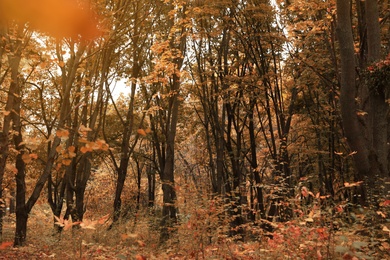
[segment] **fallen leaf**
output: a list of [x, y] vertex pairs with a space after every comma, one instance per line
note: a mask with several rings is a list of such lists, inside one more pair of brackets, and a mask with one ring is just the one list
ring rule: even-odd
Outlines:
[[3, 250], [13, 245], [13, 242], [7, 241], [9, 242], [2, 242], [0, 245], [0, 250]]
[[135, 259], [138, 260], [146, 260], [147, 258], [145, 256], [141, 255], [136, 255]]

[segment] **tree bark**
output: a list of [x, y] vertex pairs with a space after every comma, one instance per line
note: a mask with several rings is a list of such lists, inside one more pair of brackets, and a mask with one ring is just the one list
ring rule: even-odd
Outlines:
[[351, 17], [350, 13], [351, 7], [351, 0], [337, 0], [337, 35], [339, 40], [341, 65], [340, 82], [340, 100], [342, 120], [346, 138], [352, 152], [356, 152], [353, 156], [355, 164], [358, 174], [358, 178], [362, 180], [369, 173], [370, 165], [368, 158], [369, 154], [369, 151], [365, 143], [365, 140], [359, 124], [357, 113], [357, 107], [355, 102], [356, 88], [356, 80], [354, 50], [354, 45], [352, 31]]

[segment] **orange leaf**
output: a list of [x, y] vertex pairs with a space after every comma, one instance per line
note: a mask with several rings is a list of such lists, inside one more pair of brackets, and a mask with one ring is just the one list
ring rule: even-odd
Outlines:
[[68, 149], [69, 152], [75, 152], [75, 146], [69, 146]]
[[9, 242], [2, 242], [0, 245], [0, 250], [3, 250], [13, 245], [13, 242], [7, 241]]
[[145, 256], [141, 255], [136, 255], [135, 259], [138, 260], [146, 260], [147, 258]]
[[84, 146], [80, 148], [80, 150], [82, 153], [86, 153], [90, 151], [92, 151], [92, 149], [86, 146]]
[[34, 153], [30, 154], [29, 153], [30, 158], [34, 159], [38, 159], [38, 155]]
[[121, 239], [122, 240], [126, 240], [129, 236], [126, 234], [122, 234], [120, 235]]
[[67, 166], [69, 166], [71, 164], [72, 160], [68, 159], [64, 159], [63, 161], [62, 159], [62, 163]]
[[32, 28], [51, 34], [51, 35], [59, 38], [66, 37], [71, 37], [76, 38], [80, 35], [86, 38], [94, 38], [100, 34], [99, 30], [97, 28], [97, 23], [86, 1], [66, 0], [11, 0], [0, 0], [0, 22], [4, 22], [7, 20], [16, 20], [23, 23], [29, 23]]
[[104, 224], [109, 218], [110, 214], [108, 214], [104, 216], [99, 219], [98, 222], [100, 224]]
[[56, 148], [56, 152], [59, 153], [61, 153], [62, 149], [63, 150], [62, 146], [57, 146]]
[[27, 164], [30, 163], [32, 159], [31, 158], [29, 155], [30, 154], [23, 154], [22, 156], [22, 160], [25, 161], [23, 162]]
[[143, 136], [146, 136], [147, 134], [144, 129], [139, 129], [138, 128], [137, 133]]
[[63, 137], [67, 138], [69, 135], [69, 131], [64, 129], [58, 129], [56, 133], [57, 137]]
[[137, 240], [138, 245], [141, 247], [145, 247], [146, 245], [146, 243], [140, 240]]

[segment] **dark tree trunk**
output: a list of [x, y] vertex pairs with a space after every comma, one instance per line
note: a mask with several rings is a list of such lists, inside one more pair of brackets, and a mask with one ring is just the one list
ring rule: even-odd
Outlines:
[[15, 178], [16, 180], [16, 225], [14, 242], [14, 246], [23, 246], [26, 240], [27, 226], [28, 215], [30, 210], [26, 206], [25, 199], [26, 195], [25, 172], [25, 165], [22, 159], [22, 154], [18, 154], [16, 161], [16, 167], [18, 171]]
[[[387, 122], [388, 106], [384, 89], [377, 86], [366, 86], [362, 84], [364, 88], [359, 94], [365, 96], [359, 96], [363, 100], [367, 95], [369, 101], [367, 110], [368, 114], [366, 128], [361, 129], [361, 125], [357, 115], [357, 106], [355, 102], [356, 94], [356, 81], [354, 47], [354, 43], [352, 33], [351, 14], [351, 0], [337, 0], [337, 12], [338, 22], [337, 33], [340, 45], [341, 71], [340, 80], [341, 90], [340, 97], [341, 111], [343, 122], [343, 126], [348, 143], [352, 151], [355, 152], [354, 159], [355, 165], [358, 173], [357, 180], [363, 180], [364, 189], [365, 193], [364, 202], [371, 206], [377, 205], [380, 199], [389, 196], [388, 191], [388, 185], [383, 185], [389, 177], [387, 166], [388, 149], [387, 144]], [[367, 60], [363, 60], [360, 64], [365, 64], [374, 62], [380, 59], [381, 38], [380, 33], [378, 8], [376, 0], [367, 0], [365, 3], [365, 10], [362, 10], [363, 6], [360, 2], [358, 9], [361, 18], [365, 16], [366, 20], [360, 22], [367, 25], [367, 39], [361, 39], [362, 42], [367, 41]], [[366, 58], [363, 54], [363, 59]]]
[[23, 159], [24, 151], [25, 147], [23, 143], [22, 127], [20, 115], [21, 107], [21, 81], [18, 70], [21, 56], [14, 56], [9, 58], [11, 66], [11, 80], [12, 78], [11, 88], [15, 88], [15, 94], [14, 105], [12, 110], [13, 132], [14, 130], [13, 139], [14, 145], [18, 152], [15, 164], [17, 172], [15, 176], [16, 186], [16, 224], [14, 246], [23, 246], [26, 239], [28, 212], [29, 213], [31, 209], [26, 207], [26, 186], [25, 179], [26, 175], [25, 170], [25, 163]]
[[[177, 221], [176, 210], [176, 195], [174, 175], [174, 163], [175, 147], [176, 128], [178, 120], [179, 102], [176, 94], [172, 97], [171, 120], [168, 126], [166, 134], [166, 154], [163, 171], [161, 176], [163, 195], [163, 214], [161, 224], [161, 234], [160, 236], [161, 242], [165, 242], [170, 236], [170, 230]], [[173, 77], [173, 91], [178, 91], [179, 89], [180, 79], [175, 74]]]
[[155, 191], [156, 177], [155, 172], [153, 167], [153, 163], [155, 160], [155, 152], [153, 149], [153, 155], [152, 162], [149, 163], [147, 167], [148, 188], [148, 206], [149, 208], [153, 208], [155, 203]]
[[[254, 185], [253, 186], [255, 190], [256, 202], [252, 204], [252, 209], [255, 213], [259, 212], [260, 219], [265, 219], [265, 210], [263, 198], [263, 190], [261, 184], [262, 184], [260, 174], [260, 172], [258, 168], [256, 144], [255, 134], [254, 119], [254, 113], [256, 98], [251, 100], [249, 113], [248, 117], [249, 121], [248, 131], [249, 131], [250, 144], [251, 158], [250, 156], [251, 169], [253, 172]], [[256, 220], [255, 214], [252, 220]]]
[[357, 107], [355, 102], [356, 86], [356, 81], [354, 49], [350, 11], [351, 5], [351, 0], [337, 0], [337, 14], [338, 20], [337, 33], [340, 45], [341, 72], [340, 77], [340, 87], [341, 85], [340, 97], [341, 113], [343, 122], [343, 126], [347, 141], [352, 151], [356, 151], [353, 157], [354, 159], [359, 178], [362, 179], [369, 173], [370, 165], [368, 158], [369, 152], [364, 140], [363, 131], [361, 131], [357, 113]]
[[122, 159], [120, 163], [120, 167], [117, 171], [117, 183], [115, 192], [114, 203], [114, 208], [113, 223], [117, 223], [119, 221], [121, 213], [121, 209], [122, 203], [121, 196], [123, 189], [127, 173], [128, 159]]

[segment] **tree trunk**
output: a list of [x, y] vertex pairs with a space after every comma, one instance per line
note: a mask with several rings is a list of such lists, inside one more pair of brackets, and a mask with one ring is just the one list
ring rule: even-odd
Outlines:
[[346, 138], [352, 152], [356, 152], [353, 156], [355, 164], [358, 174], [358, 178], [362, 180], [366, 176], [368, 175], [370, 167], [369, 159], [369, 151], [365, 143], [365, 140], [359, 124], [357, 113], [357, 107], [355, 102], [356, 88], [356, 81], [354, 49], [350, 11], [351, 9], [351, 0], [337, 0], [337, 15], [338, 19], [337, 26], [337, 34], [339, 39], [341, 64], [340, 85], [341, 89], [340, 94], [341, 113], [343, 122], [343, 126]]
[[[375, 205], [387, 195], [388, 186], [383, 185], [385, 178], [388, 178], [387, 163], [387, 121], [388, 105], [386, 104], [385, 91], [375, 86], [364, 86], [370, 88], [369, 99], [368, 120], [367, 129], [361, 129], [357, 113], [357, 106], [355, 102], [356, 94], [356, 81], [354, 47], [350, 12], [351, 4], [351, 0], [337, 0], [337, 14], [338, 20], [337, 33], [339, 40], [340, 47], [341, 69], [340, 82], [341, 88], [340, 97], [341, 111], [345, 135], [352, 152], [356, 152], [353, 157], [358, 174], [357, 178], [363, 181], [365, 194], [364, 202], [371, 206]], [[367, 44], [368, 48], [368, 61], [372, 62], [380, 59], [380, 35], [377, 2], [369, 0], [366, 4]]]
[[[171, 120], [168, 125], [166, 136], [167, 140], [166, 145], [166, 154], [164, 167], [161, 178], [162, 183], [163, 197], [163, 214], [161, 224], [161, 232], [160, 236], [161, 242], [164, 242], [170, 237], [169, 230], [177, 221], [176, 212], [176, 193], [174, 185], [175, 184], [174, 175], [174, 159], [175, 147], [176, 128], [178, 120], [179, 102], [177, 97], [178, 93], [177, 93], [172, 97]], [[173, 91], [179, 91], [180, 78], [175, 75], [173, 77], [174, 84]]]
[[22, 128], [20, 116], [21, 106], [21, 81], [19, 77], [19, 67], [21, 56], [19, 52], [19, 55], [11, 56], [9, 57], [9, 61], [11, 69], [11, 86], [14, 90], [14, 102], [11, 114], [12, 114], [13, 128], [14, 133], [13, 136], [13, 141], [18, 153], [15, 164], [17, 172], [15, 176], [16, 186], [16, 224], [14, 246], [23, 246], [26, 240], [27, 224], [28, 214], [30, 210], [26, 207], [26, 203], [25, 198], [26, 198], [25, 167], [25, 163], [22, 156], [25, 154], [23, 141]]

